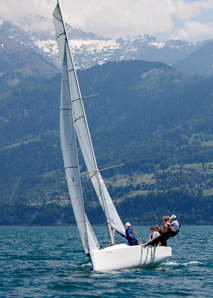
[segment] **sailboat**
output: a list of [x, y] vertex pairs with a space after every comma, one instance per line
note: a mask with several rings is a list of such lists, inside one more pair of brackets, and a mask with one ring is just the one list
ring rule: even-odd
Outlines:
[[[60, 103], [60, 133], [61, 145], [66, 176], [70, 197], [77, 225], [85, 252], [90, 257], [94, 271], [98, 271], [138, 267], [144, 268], [156, 265], [165, 261], [171, 257], [172, 253], [171, 247], [144, 247], [141, 245], [133, 246], [129, 246], [125, 243], [121, 244], [115, 244], [115, 233], [125, 237], [125, 230], [123, 225], [114, 205], [98, 168], [88, 125], [83, 103], [80, 89], [72, 55], [69, 45], [68, 38], [59, 3], [58, 1], [53, 13], [56, 37], [62, 68], [61, 90]], [[76, 136], [87, 168], [88, 174], [105, 215], [107, 228], [109, 233], [110, 246], [101, 249], [98, 241], [85, 212], [80, 173], [76, 140]]]

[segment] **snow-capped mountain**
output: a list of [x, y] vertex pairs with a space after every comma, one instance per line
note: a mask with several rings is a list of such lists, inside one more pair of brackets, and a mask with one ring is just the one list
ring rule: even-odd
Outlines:
[[[130, 40], [123, 40], [122, 38], [115, 40], [98, 36], [93, 33], [87, 33], [81, 30], [74, 28], [67, 24], [66, 25], [70, 42], [70, 46], [75, 60], [76, 69], [85, 69], [97, 64], [102, 64], [108, 61], [113, 61], [137, 59], [151, 61], [160, 61], [172, 65], [187, 57], [204, 45], [208, 41], [196, 42], [189, 42], [178, 40], [169, 40], [164, 42], [158, 41], [155, 38], [148, 35], [136, 37]], [[0, 30], [4, 33], [34, 50], [42, 55], [47, 60], [54, 63], [60, 69], [60, 64], [57, 45], [54, 34], [46, 33], [40, 33], [23, 29], [20, 25], [15, 25], [5, 21], [0, 26]]]
[[38, 82], [43, 81], [52, 77], [60, 71], [53, 64], [48, 62], [39, 54], [28, 47], [12, 38], [12, 39], [0, 31], [0, 92], [6, 91], [8, 89], [23, 85], [30, 82]]

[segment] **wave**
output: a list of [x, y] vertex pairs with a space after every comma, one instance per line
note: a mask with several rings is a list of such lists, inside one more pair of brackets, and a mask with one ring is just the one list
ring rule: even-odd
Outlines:
[[91, 261], [90, 263], [83, 264], [81, 265], [82, 269], [84, 267], [92, 266], [92, 265]]
[[181, 264], [184, 266], [193, 265], [199, 265], [199, 264], [203, 265], [203, 263], [198, 261], [191, 261], [189, 262]]
[[199, 265], [203, 265], [203, 263], [199, 261], [191, 261], [184, 263], [180, 263], [173, 261], [169, 261], [171, 262], [164, 263], [164, 265], [169, 266], [184, 266]]

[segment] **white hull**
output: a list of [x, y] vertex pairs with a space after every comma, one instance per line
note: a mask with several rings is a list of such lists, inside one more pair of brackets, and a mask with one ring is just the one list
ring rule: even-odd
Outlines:
[[166, 261], [172, 256], [172, 251], [171, 247], [160, 246], [158, 247], [142, 247], [141, 245], [135, 246], [129, 246], [125, 244], [120, 244], [112, 246], [99, 250], [95, 250], [90, 253], [92, 263], [94, 271], [100, 271], [118, 269], [130, 268], [135, 267], [139, 267], [144, 268], [151, 267]]

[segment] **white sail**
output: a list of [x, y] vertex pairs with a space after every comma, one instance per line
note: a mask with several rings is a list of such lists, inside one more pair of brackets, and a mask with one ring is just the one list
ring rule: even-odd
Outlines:
[[[71, 53], [69, 48], [68, 61], [68, 71], [70, 87], [71, 98], [73, 110], [73, 116], [74, 124], [76, 132], [80, 146], [86, 165], [89, 174], [94, 188], [104, 211], [110, 222], [112, 228], [124, 235], [125, 233], [124, 227], [116, 210], [98, 169], [90, 135], [86, 117], [82, 100], [81, 94], [75, 69]], [[64, 27], [59, 5], [57, 5], [54, 11], [54, 18], [57, 38], [59, 50], [61, 62], [63, 58], [64, 46], [64, 39], [67, 38], [64, 31]]]
[[85, 213], [86, 223], [86, 225], [88, 237], [89, 246], [90, 250], [90, 252], [95, 250], [100, 249], [99, 243], [92, 228], [88, 219]]
[[172, 251], [170, 247], [144, 247], [141, 245], [129, 246], [125, 244], [118, 244], [109, 246], [100, 250], [98, 242], [85, 213], [81, 185], [78, 159], [74, 129], [78, 138], [83, 155], [91, 180], [99, 199], [106, 216], [107, 224], [110, 236], [111, 244], [114, 244], [113, 227], [119, 233], [124, 234], [124, 228], [113, 204], [97, 166], [92, 144], [85, 114], [80, 91], [76, 74], [60, 10], [59, 5], [57, 5], [54, 11], [54, 19], [57, 39], [62, 65], [61, 103], [60, 118], [60, 126], [61, 144], [67, 181], [75, 217], [83, 244], [85, 250], [90, 256], [93, 269], [99, 271], [126, 268], [138, 267], [145, 268], [159, 264], [169, 259], [172, 255]]
[[61, 144], [63, 156], [65, 170], [68, 186], [69, 191], [73, 209], [76, 221], [85, 251], [87, 253], [94, 249], [98, 249], [99, 247], [96, 237], [92, 231], [85, 214], [84, 205], [81, 187], [77, 154], [72, 113], [72, 108], [70, 94], [70, 90], [68, 74], [67, 55], [67, 43], [64, 39], [64, 54], [62, 68], [61, 94], [60, 117], [60, 130]]

